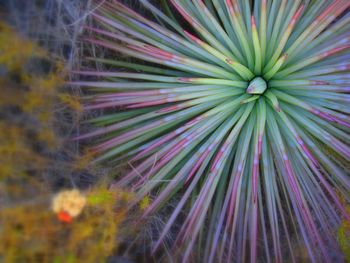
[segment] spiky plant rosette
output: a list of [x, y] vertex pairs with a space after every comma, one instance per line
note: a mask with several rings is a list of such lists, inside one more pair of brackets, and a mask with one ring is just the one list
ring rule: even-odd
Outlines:
[[94, 70], [76, 71], [84, 80], [71, 83], [88, 90], [86, 111], [105, 109], [105, 115], [89, 120], [97, 125], [97, 129], [79, 136], [78, 139], [97, 138], [93, 151], [98, 154], [96, 161], [126, 160], [134, 167], [116, 182], [117, 187], [131, 187], [136, 191], [137, 201], [154, 192], [155, 197], [144, 213], [144, 217], [154, 213], [166, 205], [176, 195], [179, 201], [167, 219], [164, 227], [153, 247], [153, 252], [158, 249], [176, 221], [181, 220], [181, 227], [172, 246], [181, 248], [183, 262], [190, 260], [192, 255], [197, 253], [205, 262], [240, 262], [255, 261], [282, 262], [287, 254], [294, 261], [293, 243], [302, 242], [311, 262], [334, 262], [342, 259], [336, 240], [335, 231], [342, 219], [349, 219], [340, 196], [348, 203], [350, 186], [348, 174], [350, 152], [349, 85], [350, 0], [303, 1], [299, 0], [190, 0], [161, 1], [163, 7], [157, 7], [147, 0], [140, 0], [149, 15], [143, 16], [118, 1], [99, 2], [92, 16], [97, 26], [87, 28], [91, 35], [84, 41], [116, 53], [115, 57], [89, 59], [109, 66], [109, 71]]

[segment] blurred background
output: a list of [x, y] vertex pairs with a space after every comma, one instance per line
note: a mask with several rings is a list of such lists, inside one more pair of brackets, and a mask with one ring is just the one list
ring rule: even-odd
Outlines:
[[92, 0], [6, 0], [0, 2], [0, 201], [0, 262], [151, 262], [155, 259], [147, 255], [148, 241], [151, 237], [152, 227], [142, 231], [136, 227], [134, 222], [148, 203], [147, 198], [141, 202], [140, 206], [130, 212], [126, 212], [128, 204], [133, 198], [132, 194], [123, 190], [110, 192], [107, 187], [113, 178], [124, 171], [123, 167], [113, 173], [106, 167], [99, 167], [93, 164], [92, 155], [78, 142], [70, 139], [84, 129], [88, 129], [79, 99], [80, 90], [67, 87], [64, 82], [70, 79], [70, 70], [79, 68], [81, 63], [80, 58], [85, 54], [95, 54], [96, 50], [81, 44], [79, 39], [83, 31], [83, 25], [88, 22], [88, 16], [93, 10]]

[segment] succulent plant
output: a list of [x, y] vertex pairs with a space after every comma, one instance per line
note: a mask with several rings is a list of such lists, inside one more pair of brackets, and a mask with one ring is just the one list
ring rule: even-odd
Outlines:
[[183, 220], [172, 246], [181, 248], [181, 257], [185, 263], [195, 254], [207, 262], [248, 262], [264, 261], [282, 262], [287, 255], [295, 262], [297, 256], [293, 250], [293, 244], [298, 241], [305, 247], [311, 262], [334, 262], [342, 259], [335, 236], [336, 229], [342, 219], [350, 220], [340, 196], [349, 203], [350, 180], [348, 175], [350, 152], [349, 142], [350, 26], [349, 0], [254, 0], [180, 0], [162, 1], [158, 8], [148, 0], [139, 0], [146, 9], [144, 16], [118, 1], [106, 1], [98, 5], [92, 15], [96, 26], [86, 27], [91, 36], [84, 38], [86, 42], [110, 51], [110, 56], [103, 58], [94, 57], [88, 59], [103, 64], [111, 70], [88, 69], [74, 72], [84, 79], [70, 83], [89, 90], [84, 110], [105, 110], [104, 115], [89, 120], [98, 128], [76, 138], [81, 139], [96, 139], [93, 149], [97, 154], [96, 161], [128, 161], [133, 168], [115, 183], [119, 187], [133, 187], [139, 200], [154, 192], [154, 198], [145, 210], [144, 217], [156, 212], [176, 195], [179, 200], [153, 247], [153, 252], [158, 249], [177, 220]]

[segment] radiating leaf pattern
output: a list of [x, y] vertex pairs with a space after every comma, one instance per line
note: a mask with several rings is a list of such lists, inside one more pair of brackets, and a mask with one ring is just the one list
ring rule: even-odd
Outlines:
[[[119, 187], [132, 186], [137, 192], [137, 199], [141, 200], [151, 192], [157, 192], [156, 197], [145, 210], [145, 217], [157, 211], [176, 195], [181, 197], [154, 246], [154, 252], [161, 244], [182, 210], [188, 211], [173, 246], [182, 248], [182, 261], [190, 261], [195, 247], [205, 262], [282, 262], [287, 253], [295, 263], [292, 246], [296, 239], [302, 242], [307, 250], [311, 262], [334, 262], [342, 259], [335, 235], [335, 229], [343, 218], [350, 220], [338, 196], [343, 196], [349, 201], [350, 182], [348, 174], [350, 154], [349, 116], [350, 56], [350, 1], [346, 0], [258, 0], [250, 2], [243, 0], [178, 0], [162, 1], [162, 7], [156, 7], [147, 0], [139, 0], [152, 15], [154, 19], [142, 15], [117, 1], [107, 1], [98, 7], [92, 15], [96, 26], [86, 28], [91, 34], [84, 41], [115, 52], [120, 59], [108, 58], [89, 58], [113, 68], [108, 72], [91, 69], [76, 71], [83, 79], [72, 83], [90, 91], [84, 110], [115, 109], [115, 113], [109, 113], [91, 120], [98, 128], [76, 139], [99, 138], [93, 149], [98, 153], [97, 161], [127, 160], [135, 167], [115, 184]], [[126, 62], [123, 57], [135, 58]]]

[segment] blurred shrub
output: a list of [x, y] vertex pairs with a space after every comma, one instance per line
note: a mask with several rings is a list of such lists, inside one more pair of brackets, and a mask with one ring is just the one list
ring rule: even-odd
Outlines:
[[125, 216], [126, 211], [125, 206], [131, 197], [128, 193], [121, 191], [117, 191], [111, 192], [102, 187], [99, 187], [86, 193], [86, 205], [79, 216], [69, 223], [63, 223], [57, 218], [57, 214], [50, 210], [47, 202], [37, 202], [25, 205], [5, 208], [0, 211], [0, 261], [8, 263], [17, 262], [53, 262], [57, 263], [76, 262], [105, 262], [108, 256], [110, 256], [116, 248], [117, 244], [117, 237], [120, 225]]
[[[119, 190], [108, 191], [106, 184], [92, 186], [81, 194], [78, 190], [72, 190], [81, 202], [79, 208], [72, 218], [63, 221], [60, 213], [73, 211], [67, 208], [66, 197], [63, 193], [64, 204], [52, 209], [53, 192], [62, 187], [51, 178], [95, 169], [92, 163], [93, 154], [88, 152], [81, 156], [67, 151], [67, 143], [57, 131], [61, 128], [62, 120], [57, 120], [57, 111], [69, 111], [73, 114], [79, 115], [82, 109], [79, 99], [60, 89], [64, 81], [65, 74], [62, 63], [51, 57], [47, 52], [28, 40], [18, 35], [7, 25], [0, 23], [0, 179], [0, 262], [8, 263], [19, 262], [52, 262], [56, 263], [77, 262], [104, 262], [115, 251], [121, 223], [125, 217], [127, 204], [133, 198], [130, 193]], [[70, 203], [72, 206], [77, 205], [75, 201]]]

